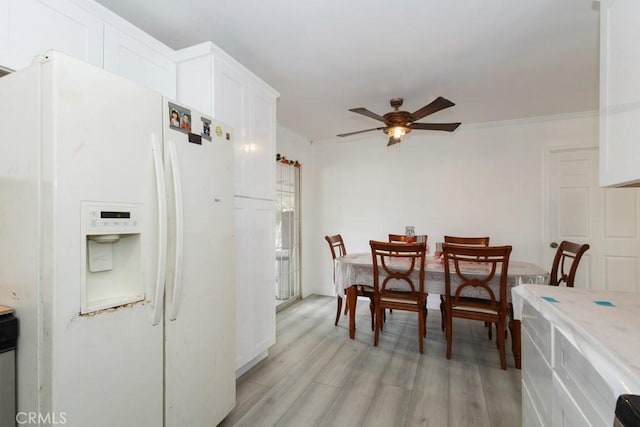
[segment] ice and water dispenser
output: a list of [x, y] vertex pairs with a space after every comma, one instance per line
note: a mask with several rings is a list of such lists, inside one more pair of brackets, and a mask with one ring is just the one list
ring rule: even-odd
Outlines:
[[142, 216], [143, 204], [82, 202], [82, 231], [83, 247], [82, 259], [84, 264], [81, 291], [81, 313], [85, 314], [104, 309], [111, 308], [143, 300], [145, 296], [142, 253]]

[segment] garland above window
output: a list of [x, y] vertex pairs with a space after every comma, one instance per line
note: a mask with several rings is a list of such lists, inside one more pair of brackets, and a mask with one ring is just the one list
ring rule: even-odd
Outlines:
[[276, 161], [283, 164], [287, 164], [292, 166], [296, 168], [300, 168], [302, 164], [298, 162], [300, 161], [294, 160], [288, 160], [285, 156], [281, 156], [278, 152], [278, 154], [276, 154]]

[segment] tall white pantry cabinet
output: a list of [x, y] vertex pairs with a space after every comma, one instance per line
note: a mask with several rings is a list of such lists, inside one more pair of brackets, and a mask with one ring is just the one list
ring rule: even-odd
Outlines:
[[233, 128], [235, 133], [234, 150], [235, 172], [236, 266], [236, 286], [237, 344], [236, 365], [238, 376], [266, 356], [268, 348], [275, 343], [275, 297], [274, 293], [275, 261], [274, 237], [275, 233], [275, 164], [276, 100], [279, 94], [212, 43], [204, 43], [177, 52], [177, 86], [178, 100], [189, 105], [202, 109]]
[[237, 321], [237, 376], [267, 355], [268, 348], [275, 343], [275, 297], [274, 293], [275, 261], [274, 237], [275, 217], [274, 207], [275, 189], [276, 101], [279, 94], [227, 54], [212, 43], [206, 43], [175, 51], [147, 34], [92, 0], [0, 0], [0, 66], [18, 70], [30, 64], [34, 56], [50, 49], [61, 51], [146, 86], [230, 125], [234, 130], [236, 253], [239, 261], [236, 269]]

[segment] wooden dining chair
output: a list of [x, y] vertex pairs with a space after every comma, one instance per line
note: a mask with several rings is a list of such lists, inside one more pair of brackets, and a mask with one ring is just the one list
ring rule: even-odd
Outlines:
[[[471, 237], [449, 236], [444, 236], [444, 242], [450, 244], [470, 246], [479, 247], [485, 247], [489, 246], [490, 237], [486, 236], [482, 237]], [[441, 304], [440, 302], [441, 320], [441, 328], [444, 333], [445, 329], [445, 303], [444, 296], [442, 295], [440, 296]], [[490, 326], [488, 329], [488, 336], [490, 340], [492, 337], [492, 329]]]
[[[574, 287], [575, 278], [580, 261], [586, 251], [590, 248], [590, 244], [583, 244], [567, 241], [562, 241], [556, 251], [552, 265], [549, 285], [554, 286], [559, 286], [563, 284], [567, 287]], [[512, 339], [512, 350], [514, 357], [516, 368], [521, 369], [521, 324], [520, 320], [515, 319], [513, 315], [513, 306], [509, 303], [509, 329]]]
[[591, 247], [587, 244], [581, 244], [568, 241], [562, 241], [557, 249], [552, 266], [550, 277], [550, 286], [558, 286], [564, 283], [566, 287], [573, 287], [578, 267], [583, 254]]
[[[512, 250], [512, 246], [498, 246], [476, 247], [445, 243], [443, 247], [445, 274], [445, 327], [447, 346], [446, 353], [447, 359], [451, 359], [453, 317], [482, 321], [496, 326], [497, 332], [497, 344], [500, 357], [501, 369], [506, 370], [506, 361], [505, 340], [507, 328], [508, 305], [507, 294], [507, 278], [509, 258]], [[465, 263], [474, 263], [474, 274], [463, 273]]]
[[[388, 241], [391, 243], [407, 243], [406, 235], [402, 234], [388, 234]], [[428, 235], [416, 235], [416, 242], [420, 242], [425, 244], [428, 249]], [[386, 311], [383, 311], [383, 322], [386, 321]], [[390, 308], [390, 313], [394, 312]]]
[[[336, 234], [338, 235], [326, 236], [325, 237], [330, 249], [333, 262], [333, 277], [334, 285], [336, 280], [335, 261], [337, 257], [341, 257], [347, 255], [347, 251], [341, 234]], [[372, 331], [374, 328], [374, 317], [373, 294], [373, 290], [372, 286], [358, 285], [353, 284], [356, 286], [358, 296], [367, 296], [370, 300], [371, 324]], [[342, 308], [343, 298], [339, 295], [337, 295], [337, 308], [335, 321], [334, 325], [337, 325], [339, 321]], [[344, 315], [348, 313], [349, 308], [345, 297], [345, 304]]]
[[[418, 327], [419, 349], [420, 353], [424, 353], [424, 340], [426, 336], [427, 296], [424, 289], [426, 243], [394, 243], [375, 241], [371, 240], [370, 244], [373, 264], [374, 286], [375, 327], [374, 340], [374, 346], [378, 345], [380, 332], [383, 327], [383, 313], [386, 308], [409, 311], [418, 313]], [[419, 275], [416, 281], [415, 272]], [[401, 290], [397, 288], [401, 285]]]

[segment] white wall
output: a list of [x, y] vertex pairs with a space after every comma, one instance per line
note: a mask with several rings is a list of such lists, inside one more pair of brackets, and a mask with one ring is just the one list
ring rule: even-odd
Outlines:
[[[349, 252], [369, 251], [369, 239], [387, 240], [387, 233], [404, 233], [404, 225], [414, 225], [417, 234], [428, 234], [431, 247], [445, 235], [489, 235], [492, 243], [513, 245], [512, 259], [542, 264], [543, 242], [543, 206], [544, 164], [543, 147], [547, 145], [578, 146], [597, 146], [597, 117], [591, 113], [571, 116], [467, 126], [462, 126], [453, 134], [415, 130], [400, 144], [388, 148], [385, 134], [373, 132], [359, 139], [340, 142], [314, 142], [311, 146], [313, 174], [313, 188], [304, 191], [312, 191], [314, 202], [312, 211], [303, 209], [306, 234], [303, 245], [307, 260], [304, 286], [306, 293], [333, 295], [330, 255], [323, 235], [342, 233]], [[310, 169], [305, 167], [305, 176]]]

